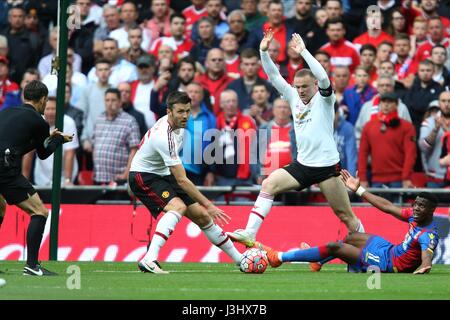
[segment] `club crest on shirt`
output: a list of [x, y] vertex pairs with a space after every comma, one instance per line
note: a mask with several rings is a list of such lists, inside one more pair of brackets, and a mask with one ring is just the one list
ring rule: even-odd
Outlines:
[[169, 197], [170, 193], [168, 191], [164, 191], [162, 194], [162, 197], [165, 199]]
[[310, 113], [311, 109], [307, 109], [303, 112], [300, 112], [295, 115], [296, 121], [298, 124], [302, 124], [308, 115]]

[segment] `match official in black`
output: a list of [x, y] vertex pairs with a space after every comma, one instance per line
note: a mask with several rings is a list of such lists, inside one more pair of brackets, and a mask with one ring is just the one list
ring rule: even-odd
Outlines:
[[24, 105], [10, 108], [0, 111], [0, 226], [2, 222], [6, 208], [5, 200], [10, 205], [16, 205], [31, 216], [27, 232], [27, 263], [23, 271], [23, 275], [42, 276], [55, 275], [57, 274], [45, 269], [38, 262], [39, 250], [49, 209], [45, 207], [36, 191], [31, 184], [21, 173], [22, 156], [35, 148], [40, 159], [46, 159], [62, 144], [72, 140], [72, 136], [65, 135], [56, 129], [51, 132], [48, 124], [42, 117], [48, 97], [48, 89], [41, 81], [31, 81], [24, 89]]

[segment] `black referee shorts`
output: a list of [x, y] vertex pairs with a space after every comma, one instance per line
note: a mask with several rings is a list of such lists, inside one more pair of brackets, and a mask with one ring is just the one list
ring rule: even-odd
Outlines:
[[9, 176], [5, 177], [0, 175], [0, 193], [4, 198], [9, 205], [15, 205], [20, 203], [26, 200], [30, 197], [36, 193], [36, 191], [30, 182], [23, 175], [19, 174], [20, 175]]
[[326, 167], [314, 167], [306, 166], [301, 164], [295, 160], [294, 162], [284, 167], [283, 168], [293, 177], [299, 182], [300, 186], [299, 190], [310, 187], [312, 185], [317, 184], [328, 179], [332, 177], [336, 177], [340, 175], [341, 167], [340, 162], [334, 165]]
[[161, 176], [155, 174], [142, 172], [129, 172], [129, 185], [134, 194], [148, 209], [152, 215], [156, 219], [159, 214], [171, 199], [178, 196], [184, 203], [188, 207], [196, 202], [191, 198], [187, 194], [178, 184], [174, 176], [173, 175]]

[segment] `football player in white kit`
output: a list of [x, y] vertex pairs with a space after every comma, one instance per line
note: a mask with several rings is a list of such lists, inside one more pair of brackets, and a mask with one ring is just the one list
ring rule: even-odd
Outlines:
[[296, 161], [271, 173], [262, 183], [261, 191], [251, 211], [246, 228], [227, 233], [232, 240], [240, 242], [249, 247], [253, 246], [257, 232], [272, 206], [274, 195], [290, 190], [300, 190], [317, 183], [336, 215], [346, 226], [350, 232], [355, 231], [363, 232], [362, 224], [353, 213], [346, 187], [340, 179], [340, 167], [339, 154], [333, 136], [334, 106], [336, 98], [326, 71], [305, 47], [303, 40], [298, 34], [293, 34], [291, 48], [303, 58], [310, 68], [297, 71], [294, 78], [292, 87], [286, 82], [268, 54], [268, 48], [273, 38], [273, 32], [269, 28], [260, 44], [260, 51], [263, 68], [272, 84], [290, 105], [293, 117], [298, 152]]
[[208, 200], [186, 176], [185, 170], [179, 157], [179, 152], [183, 143], [184, 129], [191, 111], [191, 100], [185, 92], [171, 92], [167, 98], [167, 115], [158, 120], [142, 139], [138, 150], [131, 163], [129, 178], [129, 185], [135, 196], [141, 200], [155, 218], [163, 211], [165, 215], [159, 220], [148, 251], [144, 257], [137, 265], [141, 271], [159, 274], [168, 273], [162, 270], [157, 260], [159, 251], [174, 230], [177, 223], [185, 216], [198, 225], [210, 241], [225, 252], [239, 265], [241, 254], [234, 246], [230, 239], [214, 221], [221, 223], [228, 223], [230, 217]]

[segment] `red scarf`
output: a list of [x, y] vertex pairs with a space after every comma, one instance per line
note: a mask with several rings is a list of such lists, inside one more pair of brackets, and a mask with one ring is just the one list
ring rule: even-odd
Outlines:
[[[245, 180], [249, 178], [251, 174], [250, 165], [250, 161], [251, 143], [250, 139], [246, 139], [244, 135], [238, 135], [238, 146], [243, 146], [243, 150], [236, 150], [237, 154], [237, 164], [238, 162], [237, 176], [236, 178]], [[220, 130], [226, 129], [228, 128], [232, 130], [240, 129], [242, 130], [255, 129], [255, 126], [250, 118], [246, 116], [242, 115], [240, 111], [228, 122], [228, 124], [225, 116], [223, 112], [220, 113], [217, 118], [217, 129]]]
[[398, 120], [399, 118], [397, 110], [395, 110], [387, 114], [385, 114], [380, 111], [377, 116], [380, 121], [388, 126], [392, 123], [393, 120]]

